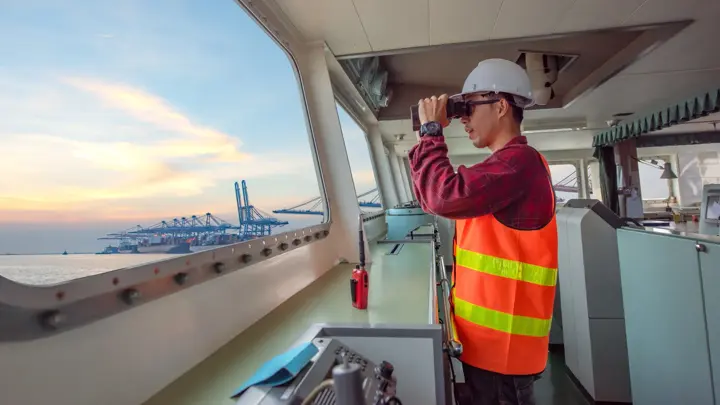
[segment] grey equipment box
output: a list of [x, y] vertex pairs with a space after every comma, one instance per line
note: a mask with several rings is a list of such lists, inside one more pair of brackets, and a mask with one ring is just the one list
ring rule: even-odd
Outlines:
[[[309, 394], [325, 380], [333, 378], [333, 368], [341, 364], [345, 352], [349, 361], [359, 366], [362, 377], [364, 402], [352, 402], [367, 404], [385, 403], [380, 400], [395, 396], [404, 403], [451, 404], [452, 399], [449, 375], [449, 359], [442, 349], [442, 330], [440, 325], [337, 325], [319, 324], [313, 326], [298, 339], [297, 343], [312, 341], [319, 350], [307, 366], [290, 382], [277, 387], [259, 386], [251, 387], [238, 397], [236, 405], [300, 405]], [[339, 404], [332, 389], [323, 389], [312, 403], [327, 405]]]

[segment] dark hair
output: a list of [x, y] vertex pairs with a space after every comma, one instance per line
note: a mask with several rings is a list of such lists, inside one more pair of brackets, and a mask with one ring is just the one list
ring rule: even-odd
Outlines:
[[507, 93], [499, 93], [499, 96], [507, 101], [510, 106], [513, 118], [519, 126], [522, 122], [524, 117], [524, 110], [516, 105], [515, 102], [514, 96]]

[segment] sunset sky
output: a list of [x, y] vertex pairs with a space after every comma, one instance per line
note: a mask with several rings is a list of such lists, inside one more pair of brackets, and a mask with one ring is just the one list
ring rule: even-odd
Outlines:
[[[110, 2], [106, 0], [30, 1], [4, 2], [0, 16], [0, 96], [2, 155], [0, 164], [0, 230], [35, 229], [68, 233], [102, 223], [121, 226], [142, 223], [148, 225], [169, 217], [213, 212], [236, 223], [233, 182], [247, 179], [252, 204], [266, 211], [292, 205], [319, 195], [297, 80], [287, 56], [233, 0], [194, 1], [170, 0]], [[375, 187], [365, 137], [351, 119], [341, 110], [340, 117], [349, 151], [364, 151], [350, 157], [358, 193]], [[0, 233], [0, 253], [4, 252], [10, 235]]]

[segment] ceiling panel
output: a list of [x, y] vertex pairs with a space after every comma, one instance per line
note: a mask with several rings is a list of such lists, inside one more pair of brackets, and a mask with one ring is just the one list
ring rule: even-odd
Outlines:
[[427, 0], [420, 1], [416, 0], [353, 0], [372, 48], [375, 51], [404, 48], [429, 45], [429, 17]]
[[720, 25], [712, 15], [708, 13], [708, 18], [696, 21], [667, 42], [625, 70], [622, 74], [632, 74], [686, 70], [700, 70], [716, 68], [720, 68], [720, 52], [711, 51], [709, 43], [720, 36]]
[[586, 116], [589, 120], [610, 118], [614, 114], [624, 112], [633, 112], [641, 115], [680, 101], [712, 88], [720, 87], [720, 75], [715, 71], [687, 71], [683, 72], [624, 76], [617, 76], [601, 86], [586, 97], [580, 99], [565, 110], [576, 115]]
[[[581, 30], [616, 27], [621, 25], [645, 0], [577, 0], [558, 23], [555, 32], [569, 32]], [[686, 0], [675, 0], [684, 2]]]
[[537, 51], [579, 56], [560, 73], [552, 86], [556, 97], [547, 104], [538, 108], [557, 108], [608, 78], [636, 57], [643, 48], [635, 47], [635, 53], [626, 52], [619, 56], [618, 52], [628, 48], [629, 44], [642, 40], [648, 45], [653, 41], [641, 39], [644, 31], [650, 36], [670, 35], [662, 33], [669, 27], [663, 26], [647, 27], [648, 31], [632, 30], [611, 30], [518, 40], [508, 40], [482, 43], [464, 44], [460, 46], [431, 48], [423, 51], [381, 56], [380, 63], [389, 73], [388, 82], [394, 93], [389, 106], [382, 109], [379, 115], [379, 120], [389, 120], [406, 117], [409, 106], [420, 98], [444, 93], [453, 94], [460, 92], [468, 75], [477, 65], [479, 61], [491, 58], [500, 58], [513, 61], [524, 51]]
[[429, 0], [430, 20], [430, 44], [437, 44], [478, 41], [490, 38], [496, 18], [503, 2], [502, 0]]
[[363, 27], [352, 0], [314, 0], [310, 2], [306, 0], [275, 0], [285, 14], [308, 40], [325, 40], [335, 55], [354, 53], [368, 52], [372, 50], [365, 34]]
[[631, 25], [670, 21], [675, 21], [685, 19], [692, 19], [702, 15], [703, 7], [704, 3], [708, 3], [712, 0], [646, 0], [643, 4], [632, 13], [625, 21], [625, 25]]
[[[574, 74], [573, 70], [581, 70], [580, 76], [572, 78], [576, 83], [620, 50], [637, 38], [640, 33], [636, 31], [608, 31], [519, 41], [515, 42], [474, 44], [461, 47], [437, 48], [423, 52], [398, 54], [381, 57], [381, 61], [391, 74], [391, 83], [418, 84], [436, 86], [457, 86], [461, 87], [466, 77], [480, 61], [490, 58], [501, 58], [516, 61], [523, 50], [541, 51], [581, 56], [559, 76], [559, 82]], [[446, 61], [453, 61], [449, 65]]]
[[556, 24], [560, 20], [567, 9], [572, 5], [575, 0], [504, 0], [493, 29], [492, 38], [512, 38], [535, 35], [549, 34], [553, 32]]

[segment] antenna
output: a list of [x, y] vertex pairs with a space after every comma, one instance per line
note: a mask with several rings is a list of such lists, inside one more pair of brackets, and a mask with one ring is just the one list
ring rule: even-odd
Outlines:
[[363, 224], [363, 215], [362, 212], [359, 216], [359, 260], [360, 264], [359, 264], [361, 269], [365, 269], [365, 247], [364, 243]]

